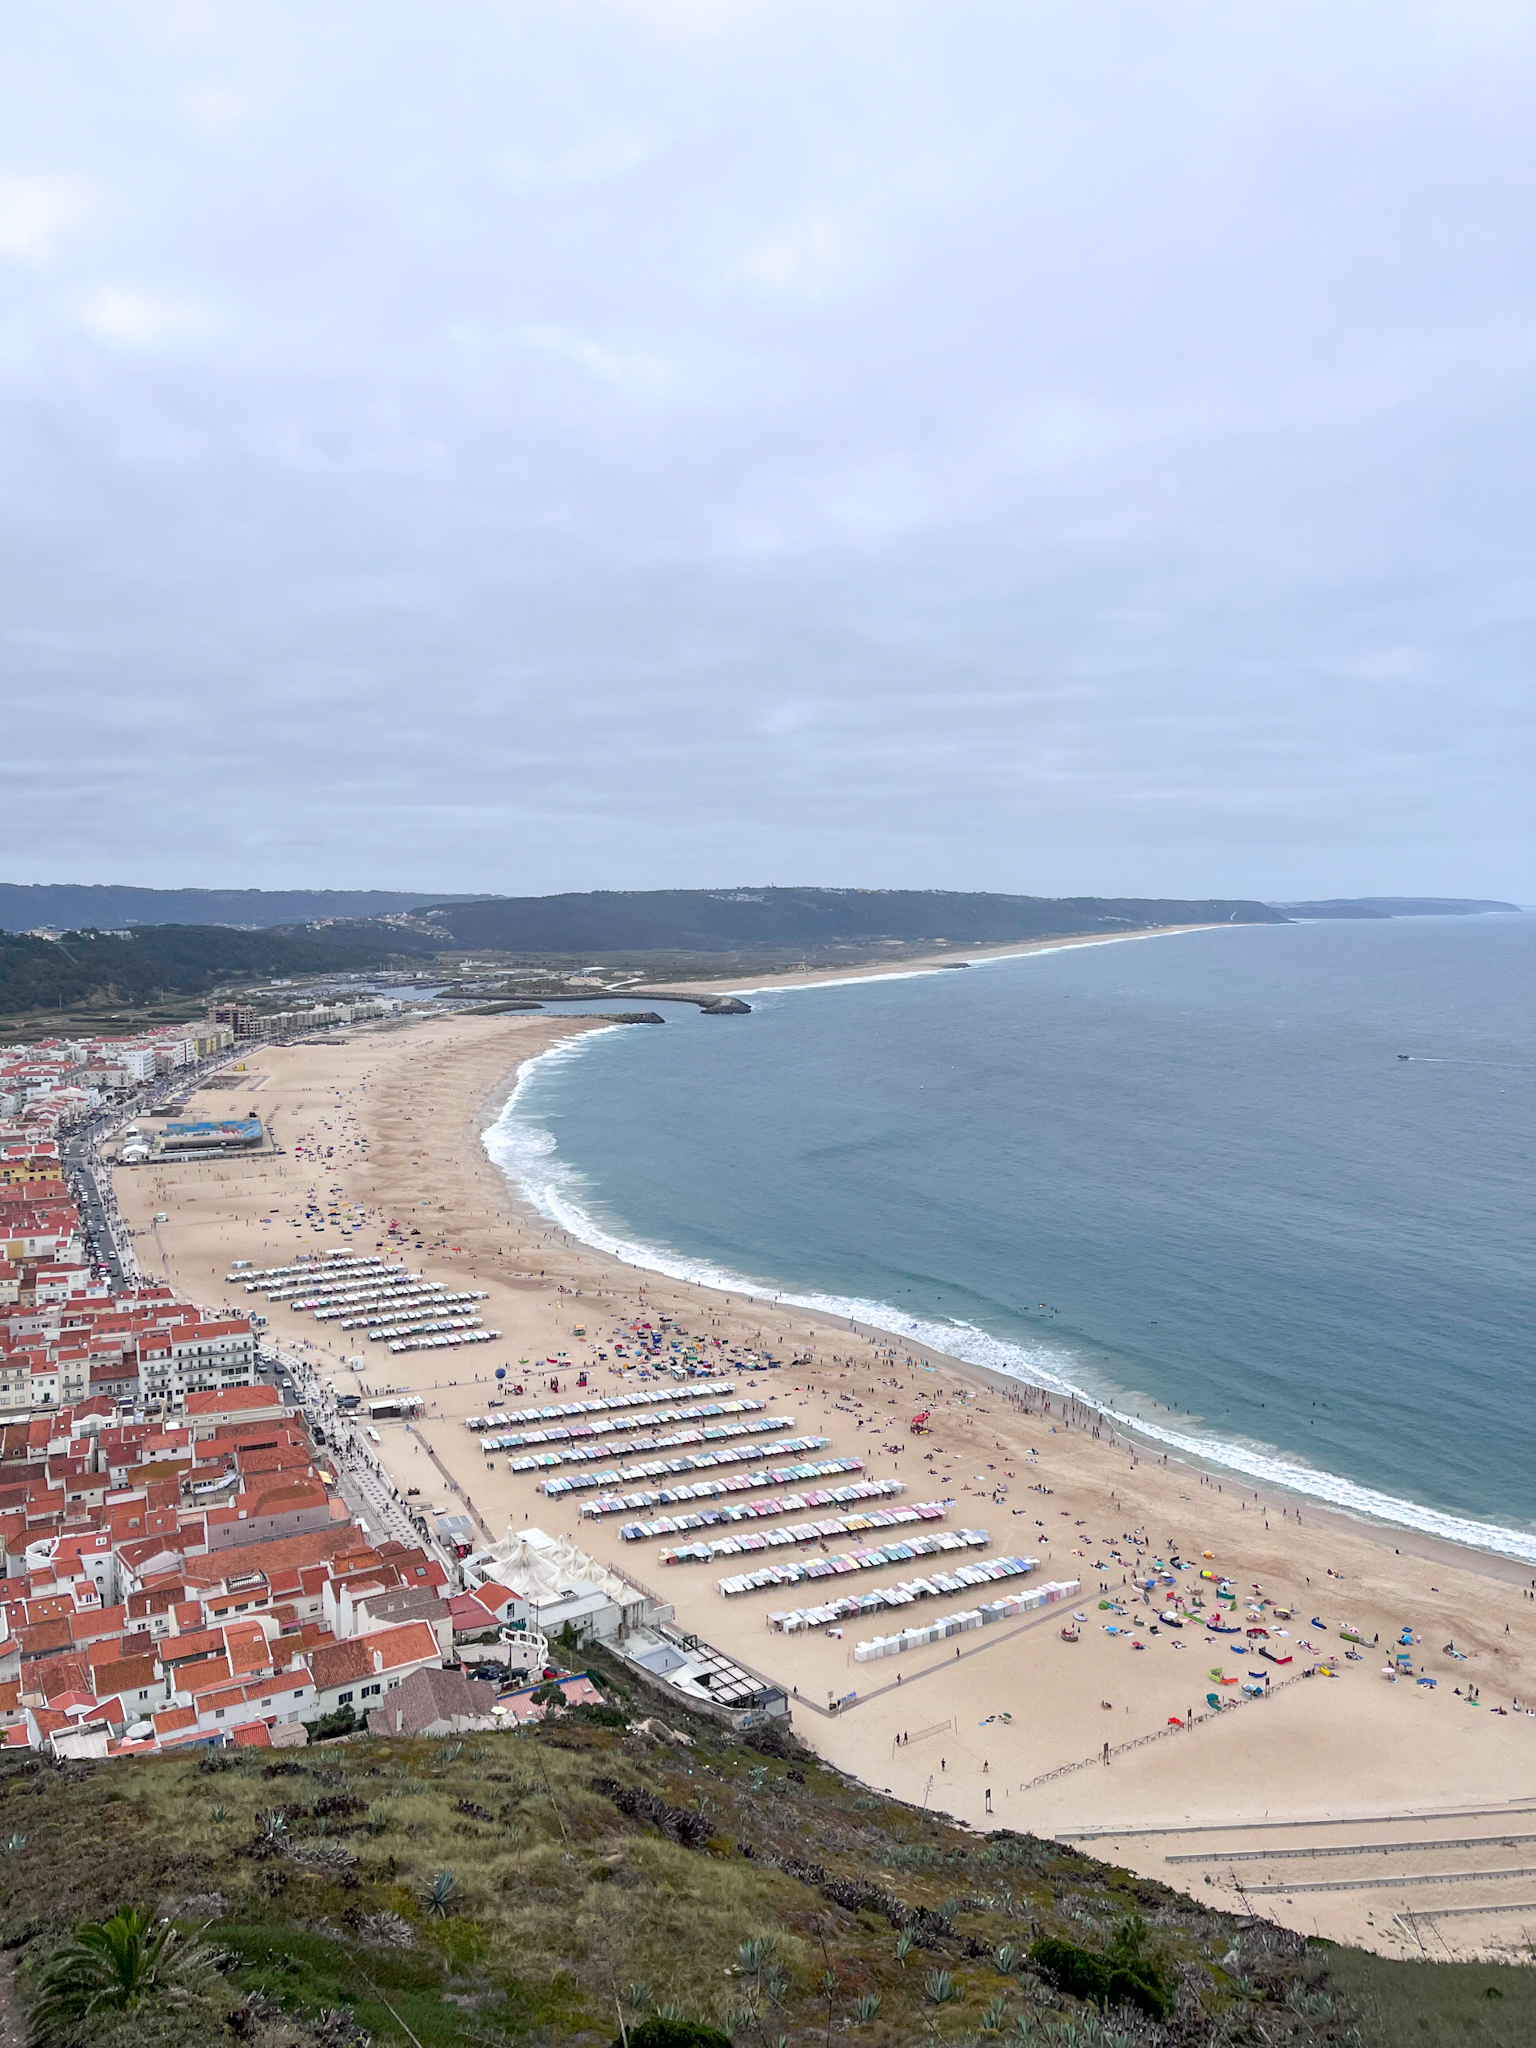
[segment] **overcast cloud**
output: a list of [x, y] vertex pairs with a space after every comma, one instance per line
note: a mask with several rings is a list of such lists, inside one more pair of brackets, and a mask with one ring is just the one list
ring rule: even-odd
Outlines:
[[0, 874], [10, 880], [542, 890], [762, 881], [1262, 896], [1428, 890], [1536, 897], [1531, 838], [1536, 14], [1516, 4], [1091, 5], [1092, 0], [645, 4], [193, 4], [56, 0], [10, 12], [0, 95], [0, 491], [3, 660]]

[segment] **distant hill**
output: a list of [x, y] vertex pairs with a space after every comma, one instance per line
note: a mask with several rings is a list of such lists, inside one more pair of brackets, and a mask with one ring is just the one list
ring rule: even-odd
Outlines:
[[[138, 1005], [165, 997], [197, 996], [225, 981], [273, 976], [304, 977], [342, 971], [364, 971], [382, 963], [389, 955], [380, 944], [310, 933], [243, 932], [222, 927], [165, 925], [138, 928], [125, 937], [93, 931], [70, 931], [54, 940], [0, 932], [0, 1017], [44, 1009], [81, 1009]], [[423, 943], [407, 941], [397, 952], [419, 958]]]
[[[280, 927], [251, 929], [214, 922], [69, 927], [50, 939], [0, 929], [0, 1017], [40, 1010], [90, 1011], [200, 996], [218, 984], [278, 976], [301, 979], [337, 972], [362, 972], [460, 949], [577, 959], [598, 955], [666, 954], [674, 972], [680, 958], [773, 951], [784, 957], [829, 948], [870, 958], [882, 942], [982, 945], [1061, 935], [1114, 934], [1172, 924], [1283, 923], [1281, 912], [1255, 902], [1036, 898], [962, 893], [765, 888], [712, 891], [601, 892], [537, 898], [474, 898], [349, 919], [334, 913]], [[253, 892], [206, 892], [213, 901], [275, 904], [288, 898]], [[82, 889], [77, 894], [102, 899], [136, 892]]]
[[0, 931], [111, 929], [140, 925], [220, 925], [249, 929], [306, 923], [318, 919], [377, 917], [444, 901], [441, 892], [341, 891], [290, 891], [187, 889], [167, 890], [110, 885], [0, 885]]
[[748, 948], [928, 940], [979, 946], [1070, 934], [1122, 932], [1176, 924], [1283, 923], [1283, 912], [1253, 900], [1055, 899], [985, 893], [819, 888], [739, 887], [728, 889], [590, 893], [443, 903], [407, 914], [400, 922], [418, 933], [440, 932], [444, 943], [485, 950], [544, 953], [713, 952]]
[[1356, 899], [1327, 899], [1310, 902], [1281, 903], [1270, 906], [1291, 918], [1306, 919], [1370, 919], [1419, 916], [1474, 915], [1489, 913], [1519, 913], [1520, 906], [1509, 902], [1477, 899], [1399, 897], [1373, 897]]

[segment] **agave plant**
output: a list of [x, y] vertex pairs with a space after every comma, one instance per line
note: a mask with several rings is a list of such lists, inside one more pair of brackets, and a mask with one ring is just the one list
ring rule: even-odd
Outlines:
[[778, 1941], [774, 1935], [748, 1938], [738, 1946], [736, 1967], [738, 1974], [756, 1976], [775, 1960], [778, 1950]]
[[965, 1994], [950, 1972], [938, 1968], [928, 1974], [923, 1983], [923, 1996], [932, 2004], [939, 2006], [960, 2001]]
[[364, 1917], [358, 1929], [365, 1940], [387, 1946], [409, 1948], [415, 1946], [415, 1938], [409, 1923], [400, 1915], [388, 1909], [382, 1909]]
[[4, 1854], [16, 1854], [25, 1850], [29, 1839], [27, 1834], [23, 1832], [13, 1832], [4, 1844]]
[[904, 1963], [913, 1946], [913, 1937], [910, 1931], [903, 1929], [898, 1935], [895, 1951], [896, 1961]]
[[82, 1922], [73, 1939], [55, 1953], [42, 1972], [30, 2022], [30, 2039], [41, 2048], [64, 2038], [80, 2022], [100, 2013], [133, 2011], [151, 1997], [189, 1997], [213, 1970], [213, 1956], [202, 1944], [185, 1942], [168, 1920], [157, 1923], [137, 1909], [128, 1908], [104, 1922]]
[[1049, 2038], [1052, 2048], [1136, 2048], [1132, 2037], [1118, 2027], [1091, 2014], [1086, 2014], [1075, 2020], [1064, 2021], [1050, 2031]]
[[982, 2013], [980, 2023], [981, 2031], [986, 2034], [998, 2034], [1003, 2032], [1007, 2022], [1007, 2003], [1005, 1998], [1000, 1995], [990, 2001]]
[[263, 1841], [273, 1845], [281, 1845], [286, 1839], [288, 1832], [288, 1820], [281, 1808], [270, 1808], [258, 1814], [257, 1819]]
[[422, 1905], [429, 1918], [443, 1919], [448, 1917], [451, 1904], [457, 1892], [457, 1881], [451, 1870], [444, 1869], [437, 1871], [422, 1898]]
[[626, 1988], [624, 1996], [626, 2003], [633, 2012], [647, 2012], [653, 2007], [654, 1996], [651, 1985], [642, 1981], [629, 1984]]
[[994, 1959], [997, 1970], [1005, 1976], [1015, 1974], [1022, 1966], [1022, 1959], [1017, 1950], [1010, 1944], [1003, 1944], [996, 1950]]
[[1293, 1983], [1286, 1993], [1286, 2003], [1291, 2010], [1299, 2015], [1310, 2017], [1330, 2017], [1333, 2011], [1333, 1999], [1326, 1991], [1309, 1989], [1301, 1983]]

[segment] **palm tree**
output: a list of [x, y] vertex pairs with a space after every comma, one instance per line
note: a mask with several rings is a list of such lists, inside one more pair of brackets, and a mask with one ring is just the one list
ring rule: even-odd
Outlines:
[[185, 1943], [170, 1921], [157, 1922], [135, 1908], [124, 1908], [103, 1923], [82, 1922], [73, 1939], [55, 1953], [41, 1974], [38, 1998], [30, 2011], [29, 2038], [36, 2048], [64, 2039], [74, 2023], [104, 2012], [128, 2012], [155, 1996], [189, 1997], [213, 1970], [210, 1950], [197, 1942]]

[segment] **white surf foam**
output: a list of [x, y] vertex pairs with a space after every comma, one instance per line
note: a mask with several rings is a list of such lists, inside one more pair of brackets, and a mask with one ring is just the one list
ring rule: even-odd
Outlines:
[[561, 1042], [521, 1064], [513, 1090], [498, 1120], [481, 1135], [489, 1155], [541, 1214], [567, 1233], [627, 1265], [737, 1296], [831, 1315], [1053, 1393], [1075, 1398], [1126, 1432], [1190, 1459], [1320, 1502], [1355, 1517], [1410, 1530], [1536, 1564], [1536, 1533], [1459, 1516], [1370, 1488], [1344, 1477], [1287, 1457], [1275, 1448], [1163, 1423], [1117, 1405], [1124, 1397], [1095, 1391], [1074, 1376], [1074, 1361], [1062, 1351], [1001, 1339], [974, 1326], [911, 1317], [881, 1300], [791, 1290], [613, 1231], [590, 1211], [588, 1178], [559, 1157], [556, 1136], [529, 1111], [526, 1096], [541, 1068], [564, 1065], [581, 1056], [593, 1041], [623, 1027], [613, 1026]]

